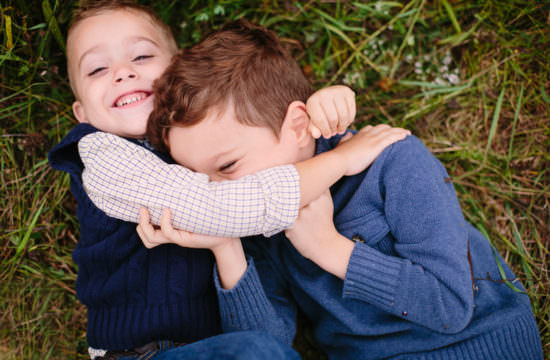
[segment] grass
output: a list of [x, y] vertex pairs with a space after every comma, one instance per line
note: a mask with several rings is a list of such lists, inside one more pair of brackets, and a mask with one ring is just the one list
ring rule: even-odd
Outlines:
[[[211, 29], [240, 16], [265, 25], [279, 34], [316, 87], [347, 82], [357, 93], [358, 112], [356, 126], [382, 122], [409, 128], [427, 144], [447, 168], [453, 179], [466, 218], [486, 234], [528, 288], [546, 354], [550, 354], [550, 225], [550, 66], [548, 49], [550, 45], [550, 5], [545, 2], [521, 0], [447, 0], [396, 2], [313, 1], [297, 2], [271, 0], [258, 2], [244, 0], [216, 2], [161, 0], [153, 3], [159, 13], [175, 30], [180, 45], [187, 46], [195, 42]], [[70, 195], [68, 177], [52, 170], [46, 162], [46, 153], [76, 123], [69, 107], [73, 100], [67, 80], [64, 57], [64, 36], [74, 1], [6, 0], [0, 6], [0, 240], [0, 357], [4, 359], [65, 359], [86, 358], [85, 309], [77, 300], [73, 289], [77, 271], [70, 257], [78, 238], [78, 225], [75, 219], [75, 204]], [[306, 328], [299, 344], [306, 358], [315, 358], [320, 355], [309, 345], [310, 337]]]

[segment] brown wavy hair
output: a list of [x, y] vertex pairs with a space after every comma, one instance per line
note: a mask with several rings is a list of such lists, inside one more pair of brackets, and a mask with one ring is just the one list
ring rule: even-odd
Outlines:
[[149, 118], [147, 129], [147, 137], [153, 146], [162, 151], [168, 151], [167, 135], [170, 128], [174, 126], [186, 127], [195, 125], [202, 121], [211, 110], [220, 112], [233, 105], [238, 122], [246, 125], [271, 128], [278, 137], [289, 103], [297, 100], [305, 102], [312, 92], [311, 85], [296, 62], [285, 50], [277, 35], [263, 27], [251, 24], [243, 19], [228, 24], [219, 30], [212, 33], [198, 44], [188, 49], [181, 50], [172, 60], [171, 64], [160, 78], [155, 81], [153, 89], [155, 94], [154, 109]]

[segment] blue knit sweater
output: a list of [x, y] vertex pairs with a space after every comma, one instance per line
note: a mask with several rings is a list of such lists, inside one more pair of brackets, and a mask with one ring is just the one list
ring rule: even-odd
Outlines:
[[83, 167], [77, 148], [78, 141], [84, 136], [98, 130], [88, 124], [79, 124], [49, 153], [49, 160], [53, 168], [70, 173], [72, 192], [78, 203], [77, 214], [80, 225], [80, 238], [72, 256], [79, 269], [76, 290], [79, 300], [87, 306], [88, 314], [87, 340], [89, 345], [95, 348], [117, 350], [134, 348], [156, 340], [170, 340], [180, 342], [190, 342], [217, 334], [220, 330], [218, 309], [215, 289], [212, 282], [212, 269], [213, 259], [209, 251], [183, 248], [175, 245], [166, 245], [149, 250], [144, 247], [136, 232], [136, 224], [109, 217], [95, 206], [85, 193], [81, 179]]
[[[506, 278], [517, 288], [524, 290], [510, 269], [482, 235], [463, 218], [452, 183], [442, 165], [417, 138], [410, 136], [387, 148], [365, 172], [355, 176], [344, 178], [331, 189], [335, 210], [334, 219], [337, 230], [343, 235], [356, 241], [344, 281], [332, 275], [298, 253], [282, 233], [263, 241], [254, 238], [244, 239], [246, 252], [253, 257], [245, 274], [232, 290], [222, 290], [216, 277], [223, 331], [263, 329], [290, 343], [294, 337], [296, 312], [298, 308], [312, 321], [317, 342], [332, 359], [542, 359], [540, 338], [527, 295], [515, 291], [501, 279], [498, 262], [502, 267]], [[335, 146], [337, 139], [317, 141], [317, 152], [323, 152]]]

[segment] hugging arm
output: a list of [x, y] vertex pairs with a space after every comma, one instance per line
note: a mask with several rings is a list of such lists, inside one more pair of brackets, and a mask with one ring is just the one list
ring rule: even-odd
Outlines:
[[386, 154], [381, 179], [380, 195], [384, 202], [384, 212], [391, 232], [395, 239], [394, 249], [398, 256], [390, 256], [361, 243], [356, 243], [350, 258], [343, 289], [343, 296], [368, 302], [400, 317], [443, 333], [457, 333], [467, 326], [473, 314], [473, 293], [470, 266], [468, 260], [468, 237], [467, 228], [453, 187], [444, 168], [418, 139], [409, 137], [408, 141], [395, 144]]
[[174, 227], [198, 233], [221, 236], [243, 236], [262, 233], [269, 234], [292, 225], [297, 215], [300, 200], [299, 185], [299, 175], [294, 166], [288, 165], [266, 170], [234, 181], [218, 182], [210, 182], [208, 176], [193, 172], [182, 166], [166, 163], [150, 151], [118, 136], [100, 132], [85, 136], [78, 144], [80, 155], [85, 167], [82, 178], [87, 194], [94, 203], [109, 216], [137, 223], [141, 206], [150, 209], [152, 222], [158, 225], [162, 209], [167, 208], [172, 210]]

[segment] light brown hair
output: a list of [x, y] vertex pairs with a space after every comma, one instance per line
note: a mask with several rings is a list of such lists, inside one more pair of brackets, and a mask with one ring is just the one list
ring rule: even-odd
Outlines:
[[170, 128], [174, 126], [192, 126], [201, 122], [211, 110], [221, 111], [232, 105], [238, 121], [245, 125], [271, 128], [278, 137], [288, 107], [292, 101], [306, 101], [312, 92], [312, 87], [296, 62], [286, 51], [275, 33], [257, 25], [253, 25], [244, 20], [239, 20], [228, 24], [221, 29], [211, 34], [198, 44], [177, 54], [162, 76], [155, 81], [153, 89], [155, 94], [154, 109], [149, 118], [147, 129], [147, 136], [152, 145], [163, 152], [168, 150], [167, 136]]
[[[79, 7], [74, 10], [72, 15], [67, 34], [67, 41], [78, 24], [87, 19], [105, 12], [122, 10], [135, 12], [144, 16], [155, 26], [159, 28], [158, 29], [172, 53], [177, 53], [177, 45], [170, 27], [159, 18], [151, 8], [137, 3], [131, 0], [84, 0], [79, 2]], [[72, 83], [70, 72], [69, 70], [69, 80], [74, 93], [75, 89]], [[68, 63], [71, 61], [67, 58]]]

